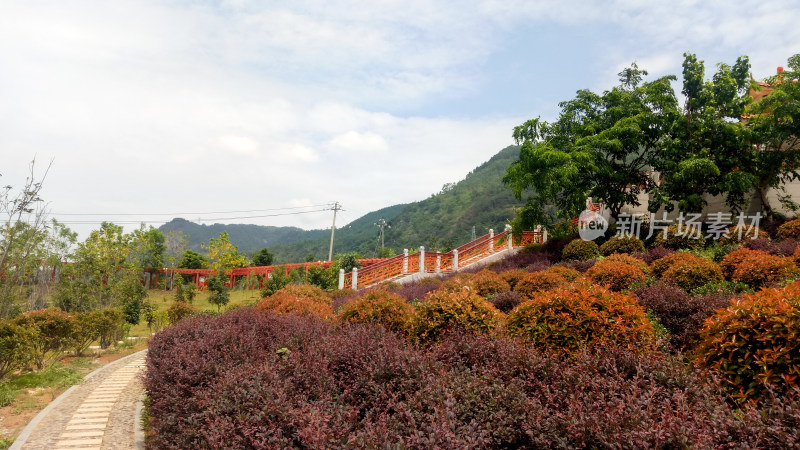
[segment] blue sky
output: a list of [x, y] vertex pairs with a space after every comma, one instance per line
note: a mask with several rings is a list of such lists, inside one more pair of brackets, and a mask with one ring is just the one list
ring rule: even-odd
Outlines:
[[[511, 142], [512, 127], [531, 117], [555, 118], [559, 102], [570, 99], [578, 89], [606, 90], [617, 82], [616, 74], [634, 60], [653, 77], [680, 73], [683, 52], [695, 52], [706, 64], [709, 77], [717, 62], [733, 63], [739, 55], [749, 55], [756, 79], [767, 77], [792, 54], [800, 53], [800, 2], [646, 1], [334, 1], [76, 1], [0, 1], [0, 182], [18, 186], [24, 178], [28, 162], [35, 156], [40, 167], [53, 160], [43, 194], [54, 217], [68, 222], [85, 237], [96, 224], [75, 221], [165, 221], [173, 213], [191, 220], [242, 216], [215, 212], [305, 207], [339, 201], [344, 205], [340, 225], [383, 206], [424, 199], [449, 182], [457, 181]], [[330, 211], [221, 221], [320, 228], [330, 226]]]

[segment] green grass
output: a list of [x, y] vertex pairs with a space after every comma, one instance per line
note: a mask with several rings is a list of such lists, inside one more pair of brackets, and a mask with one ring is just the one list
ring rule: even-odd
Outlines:
[[[26, 373], [0, 383], [0, 406], [6, 406], [12, 403], [21, 394], [23, 389], [40, 388], [55, 388], [72, 386], [84, 379], [80, 369], [91, 367], [91, 358], [75, 358], [70, 363], [66, 364], [57, 363], [43, 371]], [[25, 405], [21, 405], [17, 409], [25, 409]]]

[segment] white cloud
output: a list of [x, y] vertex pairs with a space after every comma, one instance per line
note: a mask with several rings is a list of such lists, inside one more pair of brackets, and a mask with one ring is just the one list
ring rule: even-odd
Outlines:
[[251, 138], [244, 136], [228, 135], [218, 138], [218, 141], [222, 150], [228, 153], [239, 156], [253, 157], [258, 155], [259, 146], [258, 142]]
[[336, 136], [330, 141], [331, 146], [338, 150], [341, 150], [346, 152], [363, 153], [385, 152], [388, 150], [388, 146], [384, 138], [378, 134], [370, 132], [361, 133], [354, 131], [350, 131]]

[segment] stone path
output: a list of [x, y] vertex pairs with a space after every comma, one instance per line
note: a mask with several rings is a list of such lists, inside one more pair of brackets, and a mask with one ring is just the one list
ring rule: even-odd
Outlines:
[[137, 405], [143, 394], [141, 378], [144, 369], [146, 350], [126, 357], [107, 365], [88, 375], [81, 384], [74, 386], [56, 399], [49, 406], [33, 419], [10, 449], [19, 449], [137, 449], [135, 436], [138, 423], [137, 412]]

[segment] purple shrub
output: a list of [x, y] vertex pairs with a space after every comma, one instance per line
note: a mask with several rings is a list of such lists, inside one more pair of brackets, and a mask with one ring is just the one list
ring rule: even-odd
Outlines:
[[662, 246], [659, 246], [649, 249], [642, 253], [636, 253], [631, 255], [650, 265], [655, 261], [671, 254], [675, 252], [674, 250], [668, 249]]
[[559, 265], [572, 269], [576, 270], [579, 272], [584, 273], [594, 266], [597, 260], [589, 260], [585, 261], [568, 261], [559, 263]]
[[570, 357], [557, 356], [512, 339], [455, 332], [429, 347], [418, 347], [380, 327], [364, 325], [333, 327], [317, 319], [275, 315], [244, 308], [218, 317], [192, 317], [152, 338], [145, 384], [150, 397], [152, 448], [598, 448], [792, 448], [800, 444], [800, 403], [788, 398], [766, 403], [759, 409], [752, 404], [732, 405], [713, 377], [706, 372], [689, 370], [679, 359], [657, 352], [640, 352], [614, 347], [582, 352]]
[[712, 315], [715, 310], [727, 306], [734, 294], [711, 294], [703, 296], [691, 297], [678, 287], [659, 282], [650, 286], [639, 289], [635, 293], [638, 301], [645, 309], [649, 310], [670, 333], [670, 342], [677, 348], [690, 350], [699, 338], [699, 331], [702, 327], [704, 320]]
[[423, 299], [427, 293], [437, 290], [441, 284], [429, 283], [410, 283], [403, 285], [403, 287], [393, 292], [410, 302]]
[[753, 250], [757, 250], [764, 251], [777, 256], [792, 256], [800, 243], [796, 240], [792, 239], [778, 240], [778, 241], [765, 238], [759, 238], [757, 239], [749, 239], [744, 241], [743, 247]]

